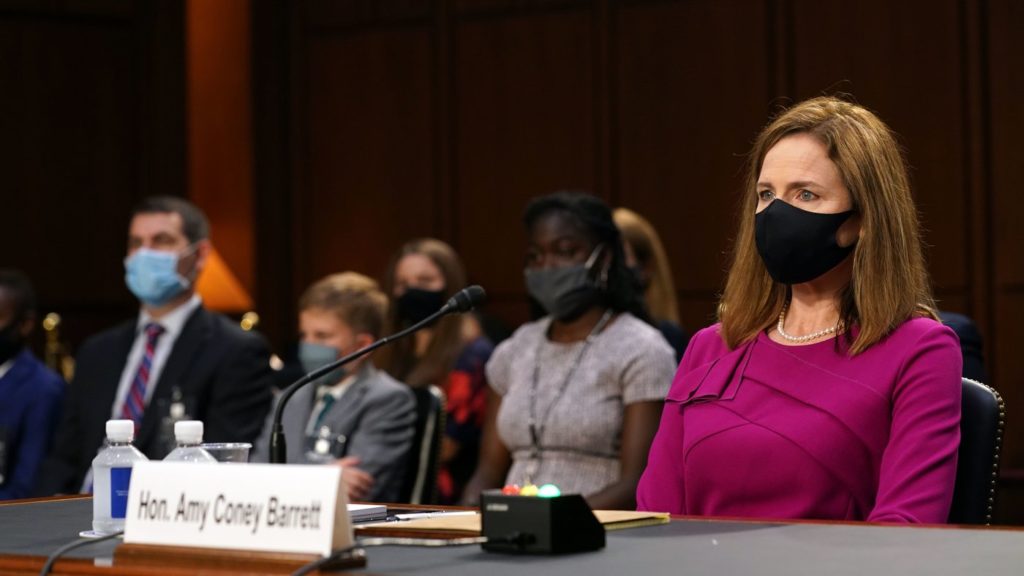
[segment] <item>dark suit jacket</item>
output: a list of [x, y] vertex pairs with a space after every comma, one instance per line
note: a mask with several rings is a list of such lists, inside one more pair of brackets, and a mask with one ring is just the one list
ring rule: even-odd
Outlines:
[[[272, 399], [269, 350], [261, 335], [241, 330], [236, 323], [221, 315], [199, 307], [188, 318], [167, 359], [145, 412], [134, 445], [151, 459], [162, 459], [168, 451], [167, 439], [161, 432], [161, 422], [166, 414], [175, 387], [180, 390], [190, 411], [189, 417], [204, 421], [204, 442], [255, 441]], [[137, 321], [132, 320], [89, 338], [81, 347], [76, 357], [76, 369], [53, 448], [40, 476], [38, 493], [77, 492], [105, 436], [105, 422], [109, 419], [122, 373], [135, 337]]]
[[6, 463], [5, 478], [0, 484], [0, 499], [24, 498], [32, 495], [37, 475], [57, 426], [66, 386], [62, 378], [43, 364], [26, 348], [17, 355], [11, 368], [0, 380], [0, 426], [6, 439]]
[[[409, 388], [384, 372], [366, 364], [344, 395], [330, 407], [322, 422], [331, 429], [333, 438], [342, 435], [346, 438], [343, 451], [334, 456], [357, 456], [360, 460], [358, 467], [374, 477], [374, 485], [366, 500], [380, 502], [395, 502], [399, 499], [414, 434], [415, 418], [415, 397]], [[309, 463], [306, 454], [306, 427], [315, 404], [315, 386], [309, 385], [296, 392], [285, 407], [282, 417], [282, 425], [287, 441], [287, 463]], [[268, 461], [272, 412], [253, 451], [253, 461]]]
[[984, 367], [982, 337], [973, 321], [965, 315], [950, 312], [940, 311], [939, 315], [942, 322], [954, 330], [960, 341], [963, 358], [963, 376], [980, 382], [988, 384], [989, 380]]

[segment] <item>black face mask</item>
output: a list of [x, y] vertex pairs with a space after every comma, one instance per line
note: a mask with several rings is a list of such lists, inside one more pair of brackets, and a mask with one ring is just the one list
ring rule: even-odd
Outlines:
[[434, 291], [412, 288], [408, 288], [396, 301], [398, 318], [410, 324], [418, 323], [440, 309], [446, 302], [444, 291], [440, 290]]
[[836, 240], [836, 233], [843, 223], [853, 214], [854, 210], [833, 214], [822, 214], [805, 211], [777, 199], [755, 216], [755, 238], [758, 251], [771, 277], [777, 282], [789, 285], [807, 282], [819, 277], [841, 263], [854, 250], [854, 245], [840, 247]]
[[24, 342], [21, 336], [18, 332], [18, 326], [19, 322], [11, 322], [9, 325], [0, 330], [0, 365], [5, 363], [19, 353], [24, 346]]

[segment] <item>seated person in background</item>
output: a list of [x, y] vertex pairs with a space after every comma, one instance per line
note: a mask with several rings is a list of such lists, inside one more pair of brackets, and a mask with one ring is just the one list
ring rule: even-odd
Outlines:
[[[396, 342], [381, 350], [380, 365], [394, 377], [414, 388], [423, 388], [432, 384], [438, 386], [446, 396], [445, 428], [439, 460], [437, 490], [437, 503], [449, 504], [458, 502], [465, 484], [476, 468], [481, 430], [486, 409], [486, 385], [484, 367], [493, 350], [493, 345], [483, 334], [477, 321], [468, 315], [450, 315], [411, 336]], [[413, 325], [442, 307], [450, 297], [466, 285], [466, 273], [459, 257], [449, 245], [439, 240], [424, 238], [411, 241], [400, 248], [389, 266], [385, 286], [391, 301], [388, 332], [392, 333]]]
[[[383, 502], [397, 502], [414, 434], [415, 400], [407, 387], [376, 368], [368, 355], [331, 372], [297, 391], [283, 410], [282, 423], [287, 439], [287, 463], [335, 463], [341, 466], [350, 499]], [[299, 302], [300, 360], [304, 371], [308, 373], [372, 343], [380, 337], [385, 320], [387, 299], [373, 280], [360, 274], [349, 272], [325, 277], [306, 290]], [[268, 460], [273, 411], [272, 410], [254, 449], [254, 461]]]
[[922, 252], [919, 225], [900, 148], [888, 126], [868, 110], [830, 96], [800, 102], [768, 124], [754, 143], [731, 267], [719, 309], [720, 323], [695, 334], [674, 379], [637, 495], [639, 509], [697, 515], [940, 523], [947, 521], [953, 493], [959, 440], [961, 357], [954, 332], [937, 321]]
[[622, 233], [625, 261], [630, 270], [643, 297], [653, 324], [659, 330], [675, 351], [676, 363], [680, 361], [688, 343], [690, 335], [680, 327], [677, 300], [672, 273], [664, 247], [657, 233], [651, 224], [638, 214], [625, 208], [616, 208], [613, 214], [616, 225]]
[[673, 352], [660, 333], [645, 321], [646, 313], [624, 259], [620, 235], [608, 207], [597, 197], [581, 193], [559, 193], [535, 199], [526, 209], [524, 219], [528, 240], [525, 275], [528, 293], [545, 307], [549, 315], [519, 328], [512, 337], [499, 345], [487, 366], [490, 393], [480, 464], [466, 492], [466, 503], [474, 502], [482, 489], [498, 488], [505, 484], [555, 484], [565, 493], [582, 493], [593, 508], [626, 509], [635, 507], [635, 491], [659, 418], [663, 399], [675, 364]]
[[151, 459], [161, 459], [174, 447], [173, 422], [177, 419], [195, 419], [204, 421], [204, 440], [211, 442], [253, 441], [270, 406], [272, 377], [269, 349], [260, 334], [243, 331], [234, 320], [206, 310], [193, 288], [211, 250], [208, 220], [196, 206], [178, 197], [155, 197], [144, 200], [133, 210], [128, 231], [128, 252], [124, 261], [126, 284], [141, 304], [138, 317], [94, 336], [83, 343], [76, 357], [76, 369], [53, 448], [40, 476], [39, 493], [91, 491], [90, 464], [105, 439], [105, 422], [112, 418], [135, 420], [136, 426], [135, 445]]
[[0, 270], [0, 500], [30, 497], [33, 493], [36, 476], [57, 426], [61, 404], [65, 391], [63, 379], [37, 359], [28, 348], [27, 343], [36, 320], [35, 297], [29, 280], [22, 273], [12, 270]]
[[984, 365], [982, 336], [973, 321], [965, 315], [946, 311], [939, 311], [939, 319], [955, 332], [959, 340], [962, 354], [963, 364], [962, 376], [986, 384], [990, 384]]

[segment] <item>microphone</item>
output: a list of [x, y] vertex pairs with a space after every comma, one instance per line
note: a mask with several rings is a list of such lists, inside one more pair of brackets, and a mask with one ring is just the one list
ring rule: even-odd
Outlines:
[[483, 288], [478, 285], [473, 285], [461, 290], [450, 298], [441, 310], [449, 309], [451, 311], [462, 313], [472, 310], [482, 304], [486, 298], [486, 294]]
[[275, 464], [282, 464], [286, 462], [286, 441], [281, 421], [286, 403], [299, 389], [320, 377], [389, 343], [407, 336], [432, 324], [444, 316], [455, 313], [465, 313], [481, 305], [486, 299], [485, 289], [478, 285], [472, 285], [461, 290], [450, 298], [439, 310], [415, 324], [394, 334], [380, 339], [307, 374], [287, 387], [282, 393], [275, 409], [271, 432], [269, 452], [269, 462]]

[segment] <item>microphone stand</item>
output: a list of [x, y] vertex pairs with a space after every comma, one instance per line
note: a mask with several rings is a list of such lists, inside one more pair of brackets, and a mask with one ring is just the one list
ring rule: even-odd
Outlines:
[[284, 464], [286, 460], [286, 441], [282, 423], [283, 410], [287, 402], [300, 388], [309, 383], [341, 366], [359, 358], [389, 343], [407, 336], [429, 325], [445, 315], [460, 310], [450, 302], [439, 310], [417, 323], [392, 335], [383, 338], [377, 341], [307, 374], [287, 387], [282, 393], [276, 405], [271, 432], [269, 452], [269, 461], [273, 464]]

